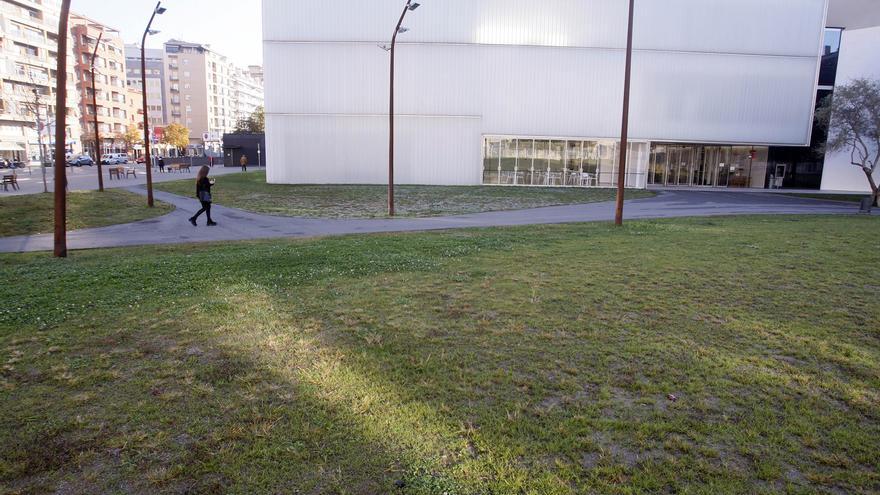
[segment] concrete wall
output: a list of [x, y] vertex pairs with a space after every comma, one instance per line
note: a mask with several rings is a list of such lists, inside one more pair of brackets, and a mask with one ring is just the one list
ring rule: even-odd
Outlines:
[[[856, 78], [867, 78], [880, 79], [880, 26], [866, 29], [850, 30], [845, 30], [842, 37], [837, 79], [837, 86], [843, 85]], [[871, 190], [863, 171], [858, 167], [851, 165], [849, 153], [837, 153], [826, 156], [821, 189], [826, 190], [867, 192]], [[880, 182], [880, 173], [875, 173], [875, 178]]]
[[[400, 36], [397, 57], [397, 180], [402, 183], [475, 184], [481, 182], [481, 138], [486, 135], [611, 139], [619, 135], [625, 46], [626, 2], [615, 0], [448, 0], [424, 3], [404, 24], [412, 30]], [[637, 2], [632, 100], [631, 139], [640, 140], [755, 144], [808, 145], [827, 0], [666, 0]], [[388, 54], [375, 45], [387, 43], [404, 2], [395, 0], [342, 0], [332, 3], [321, 0], [263, 0], [269, 182], [344, 183], [384, 182], [387, 171]]]

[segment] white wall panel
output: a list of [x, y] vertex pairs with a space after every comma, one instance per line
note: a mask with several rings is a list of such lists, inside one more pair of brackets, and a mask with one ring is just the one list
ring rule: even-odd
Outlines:
[[[617, 27], [626, 15], [626, 4], [617, 0], [424, 0], [420, 8], [407, 16], [406, 26], [413, 30], [401, 37], [409, 41], [420, 42], [514, 44], [535, 44], [561, 46], [623, 46], [626, 37]], [[302, 41], [389, 41], [405, 2], [401, 0], [337, 0], [331, 3], [327, 0], [263, 0], [264, 20], [264, 39]]]
[[[388, 117], [315, 115], [311, 116], [266, 115], [267, 145], [271, 150], [267, 155], [267, 178], [270, 183], [362, 184], [379, 184], [387, 182], [388, 146]], [[479, 184], [481, 177], [481, 143], [479, 119], [457, 118], [400, 117], [396, 119], [395, 182], [401, 184]]]
[[[826, 0], [636, 0], [636, 48], [650, 49], [813, 56], [820, 43], [816, 29], [823, 26]], [[401, 41], [422, 42], [533, 45], [579, 47], [625, 47], [627, 4], [625, 0], [423, 0], [421, 8], [408, 14], [406, 25], [411, 31], [401, 36]], [[388, 41], [404, 4], [402, 0], [264, 0], [264, 40], [293, 41]]]
[[816, 59], [803, 58], [726, 55], [665, 52], [643, 52], [635, 54], [631, 108], [631, 132], [637, 137], [654, 140], [757, 144], [773, 143], [801, 145], [809, 143], [815, 90]]
[[[452, 46], [413, 44], [400, 47], [397, 66], [396, 110], [400, 114], [444, 116], [483, 116], [483, 133], [511, 135], [614, 137], [619, 131], [622, 94], [623, 53], [619, 50], [459, 45]], [[634, 59], [632, 114], [632, 135], [638, 139], [722, 142], [801, 144], [808, 142], [816, 66], [816, 58], [725, 55], [678, 52], [639, 51]], [[388, 54], [372, 45], [348, 43], [316, 44], [266, 44], [265, 57], [274, 68], [265, 75], [268, 113], [369, 115], [388, 114]]]
[[634, 37], [636, 48], [663, 50], [761, 54], [814, 57], [820, 49], [821, 42], [818, 29], [824, 28], [824, 21], [826, 0], [636, 0], [636, 25], [638, 29]]

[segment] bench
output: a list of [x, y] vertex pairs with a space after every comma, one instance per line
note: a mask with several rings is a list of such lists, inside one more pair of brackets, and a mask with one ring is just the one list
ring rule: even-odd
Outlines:
[[131, 167], [125, 167], [124, 172], [125, 170], [125, 178], [127, 179], [130, 175], [135, 178], [137, 177], [136, 169]]
[[12, 185], [14, 191], [20, 188], [17, 181], [17, 176], [14, 174], [2, 175], [2, 183], [4, 191], [8, 191], [9, 185]]
[[114, 176], [118, 179], [124, 179], [123, 175], [125, 171], [124, 167], [120, 167], [109, 167], [108, 170], [110, 180], [113, 180]]
[[187, 172], [191, 172], [191, 166], [188, 164], [182, 163], [184, 164], [180, 164], [177, 166], [179, 171], [181, 172], [185, 171]]

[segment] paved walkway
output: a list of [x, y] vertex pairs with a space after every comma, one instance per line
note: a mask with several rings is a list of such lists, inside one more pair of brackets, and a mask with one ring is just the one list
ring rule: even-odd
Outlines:
[[[215, 205], [211, 213], [220, 226], [208, 228], [203, 223], [196, 229], [186, 221], [199, 207], [196, 200], [156, 191], [155, 198], [177, 206], [175, 211], [165, 216], [135, 223], [68, 232], [68, 247], [72, 249], [262, 239], [288, 237], [313, 237], [350, 234], [437, 230], [441, 229], [566, 223], [614, 220], [614, 204], [609, 202], [498, 212], [493, 212], [447, 217], [379, 219], [313, 219], [267, 216]], [[858, 207], [853, 204], [799, 198], [774, 194], [685, 191], [662, 191], [656, 197], [626, 202], [625, 216], [629, 219], [641, 219], [702, 216], [761, 214], [855, 214]], [[19, 236], [0, 239], [0, 252], [18, 252], [52, 250], [52, 235]], [[131, 191], [146, 194], [142, 187], [132, 187]]]
[[[97, 190], [98, 186], [97, 171], [97, 166], [67, 167], [68, 191], [76, 191]], [[22, 170], [17, 171], [20, 190], [0, 191], [0, 195], [5, 196], [34, 194], [43, 192], [44, 188], [41, 168], [33, 168], [30, 173]], [[133, 186], [146, 184], [146, 175], [145, 167], [140, 164], [130, 163], [124, 166], [136, 168], [137, 178], [130, 178], [110, 180], [107, 165], [103, 166], [105, 188], [129, 188]], [[190, 173], [160, 173], [153, 169], [153, 182], [158, 183], [186, 179], [194, 179], [198, 167], [193, 167]], [[240, 172], [240, 167], [230, 167], [214, 166], [211, 171], [211, 176], [219, 176]], [[46, 184], [48, 191], [54, 191], [54, 169], [47, 167]], [[264, 170], [254, 167], [248, 170]]]

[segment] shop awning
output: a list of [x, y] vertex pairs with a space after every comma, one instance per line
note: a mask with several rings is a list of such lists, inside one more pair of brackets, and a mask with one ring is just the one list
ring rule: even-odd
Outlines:
[[0, 151], [25, 151], [24, 147], [16, 143], [7, 142], [3, 141], [0, 141]]

